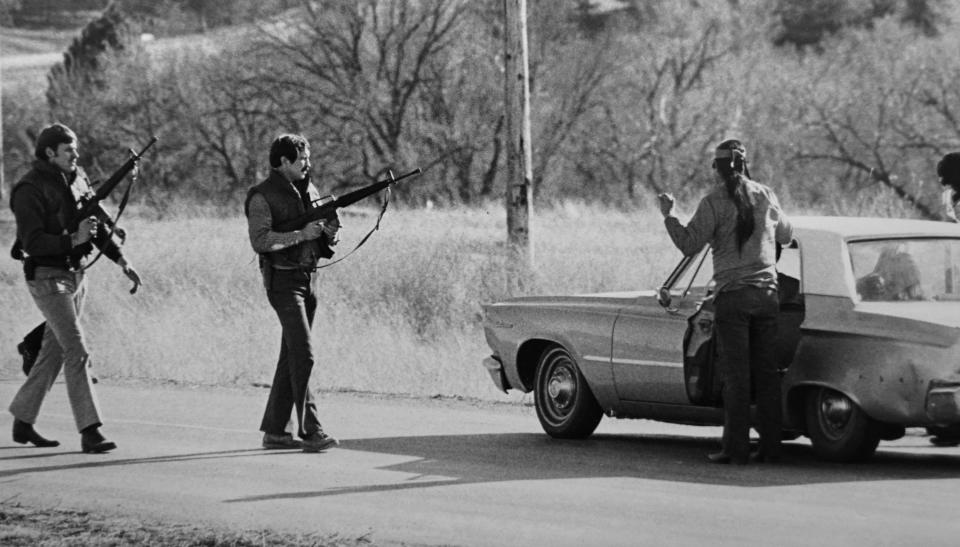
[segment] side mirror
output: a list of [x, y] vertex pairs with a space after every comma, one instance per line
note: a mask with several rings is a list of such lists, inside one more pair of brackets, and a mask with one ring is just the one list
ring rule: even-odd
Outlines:
[[659, 287], [657, 298], [659, 304], [663, 307], [668, 309], [672, 301], [672, 296], [669, 289], [665, 286]]

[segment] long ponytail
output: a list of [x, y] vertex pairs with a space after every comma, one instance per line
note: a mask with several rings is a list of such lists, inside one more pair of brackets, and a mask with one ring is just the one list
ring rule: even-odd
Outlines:
[[746, 181], [749, 175], [746, 163], [746, 154], [745, 149], [740, 141], [733, 139], [722, 142], [717, 148], [715, 156], [714, 165], [723, 180], [726, 189], [737, 210], [737, 219], [736, 232], [738, 248], [741, 252], [744, 244], [752, 235], [755, 230], [754, 205], [746, 187]]

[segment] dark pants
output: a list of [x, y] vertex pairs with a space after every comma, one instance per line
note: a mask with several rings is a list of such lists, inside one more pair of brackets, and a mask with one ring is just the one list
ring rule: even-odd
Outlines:
[[715, 300], [719, 356], [719, 370], [723, 384], [723, 400], [725, 415], [723, 451], [735, 459], [746, 459], [749, 454], [751, 384], [756, 392], [758, 428], [760, 436], [760, 451], [766, 456], [779, 457], [782, 431], [781, 385], [775, 359], [775, 348], [779, 307], [777, 291], [770, 289], [746, 287], [719, 294]]
[[310, 378], [314, 362], [310, 332], [317, 306], [317, 298], [312, 286], [313, 273], [295, 270], [271, 270], [265, 277], [268, 299], [278, 316], [282, 329], [281, 349], [260, 430], [266, 433], [284, 434], [293, 406], [297, 409], [299, 428], [298, 433], [301, 438], [322, 430], [318, 417], [316, 405], [310, 386]]

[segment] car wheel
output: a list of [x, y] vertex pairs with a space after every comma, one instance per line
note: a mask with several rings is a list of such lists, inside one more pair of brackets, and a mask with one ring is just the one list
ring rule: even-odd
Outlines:
[[536, 411], [541, 425], [547, 434], [555, 438], [584, 438], [589, 436], [596, 428], [602, 417], [602, 411], [574, 360], [564, 348], [557, 346], [550, 346], [544, 351], [537, 366], [534, 393]]
[[960, 424], [954, 424], [946, 426], [930, 426], [926, 428], [927, 433], [932, 436], [931, 443], [940, 446], [955, 446], [960, 444]]
[[880, 440], [880, 424], [868, 416], [850, 399], [842, 393], [826, 388], [820, 388], [810, 391], [807, 399], [806, 418], [807, 431], [816, 454], [823, 459], [842, 462], [861, 461], [869, 457], [875, 452]]

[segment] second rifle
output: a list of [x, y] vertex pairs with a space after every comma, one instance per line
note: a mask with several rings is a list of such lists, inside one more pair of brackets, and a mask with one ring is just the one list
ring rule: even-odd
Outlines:
[[346, 207], [379, 192], [400, 181], [409, 177], [420, 175], [422, 172], [420, 168], [416, 169], [398, 177], [393, 176], [392, 171], [388, 171], [388, 178], [338, 197], [334, 197], [318, 206], [310, 209], [302, 215], [278, 225], [275, 230], [281, 232], [286, 232], [300, 229], [309, 223], [322, 220], [327, 221], [335, 219], [338, 208]]

